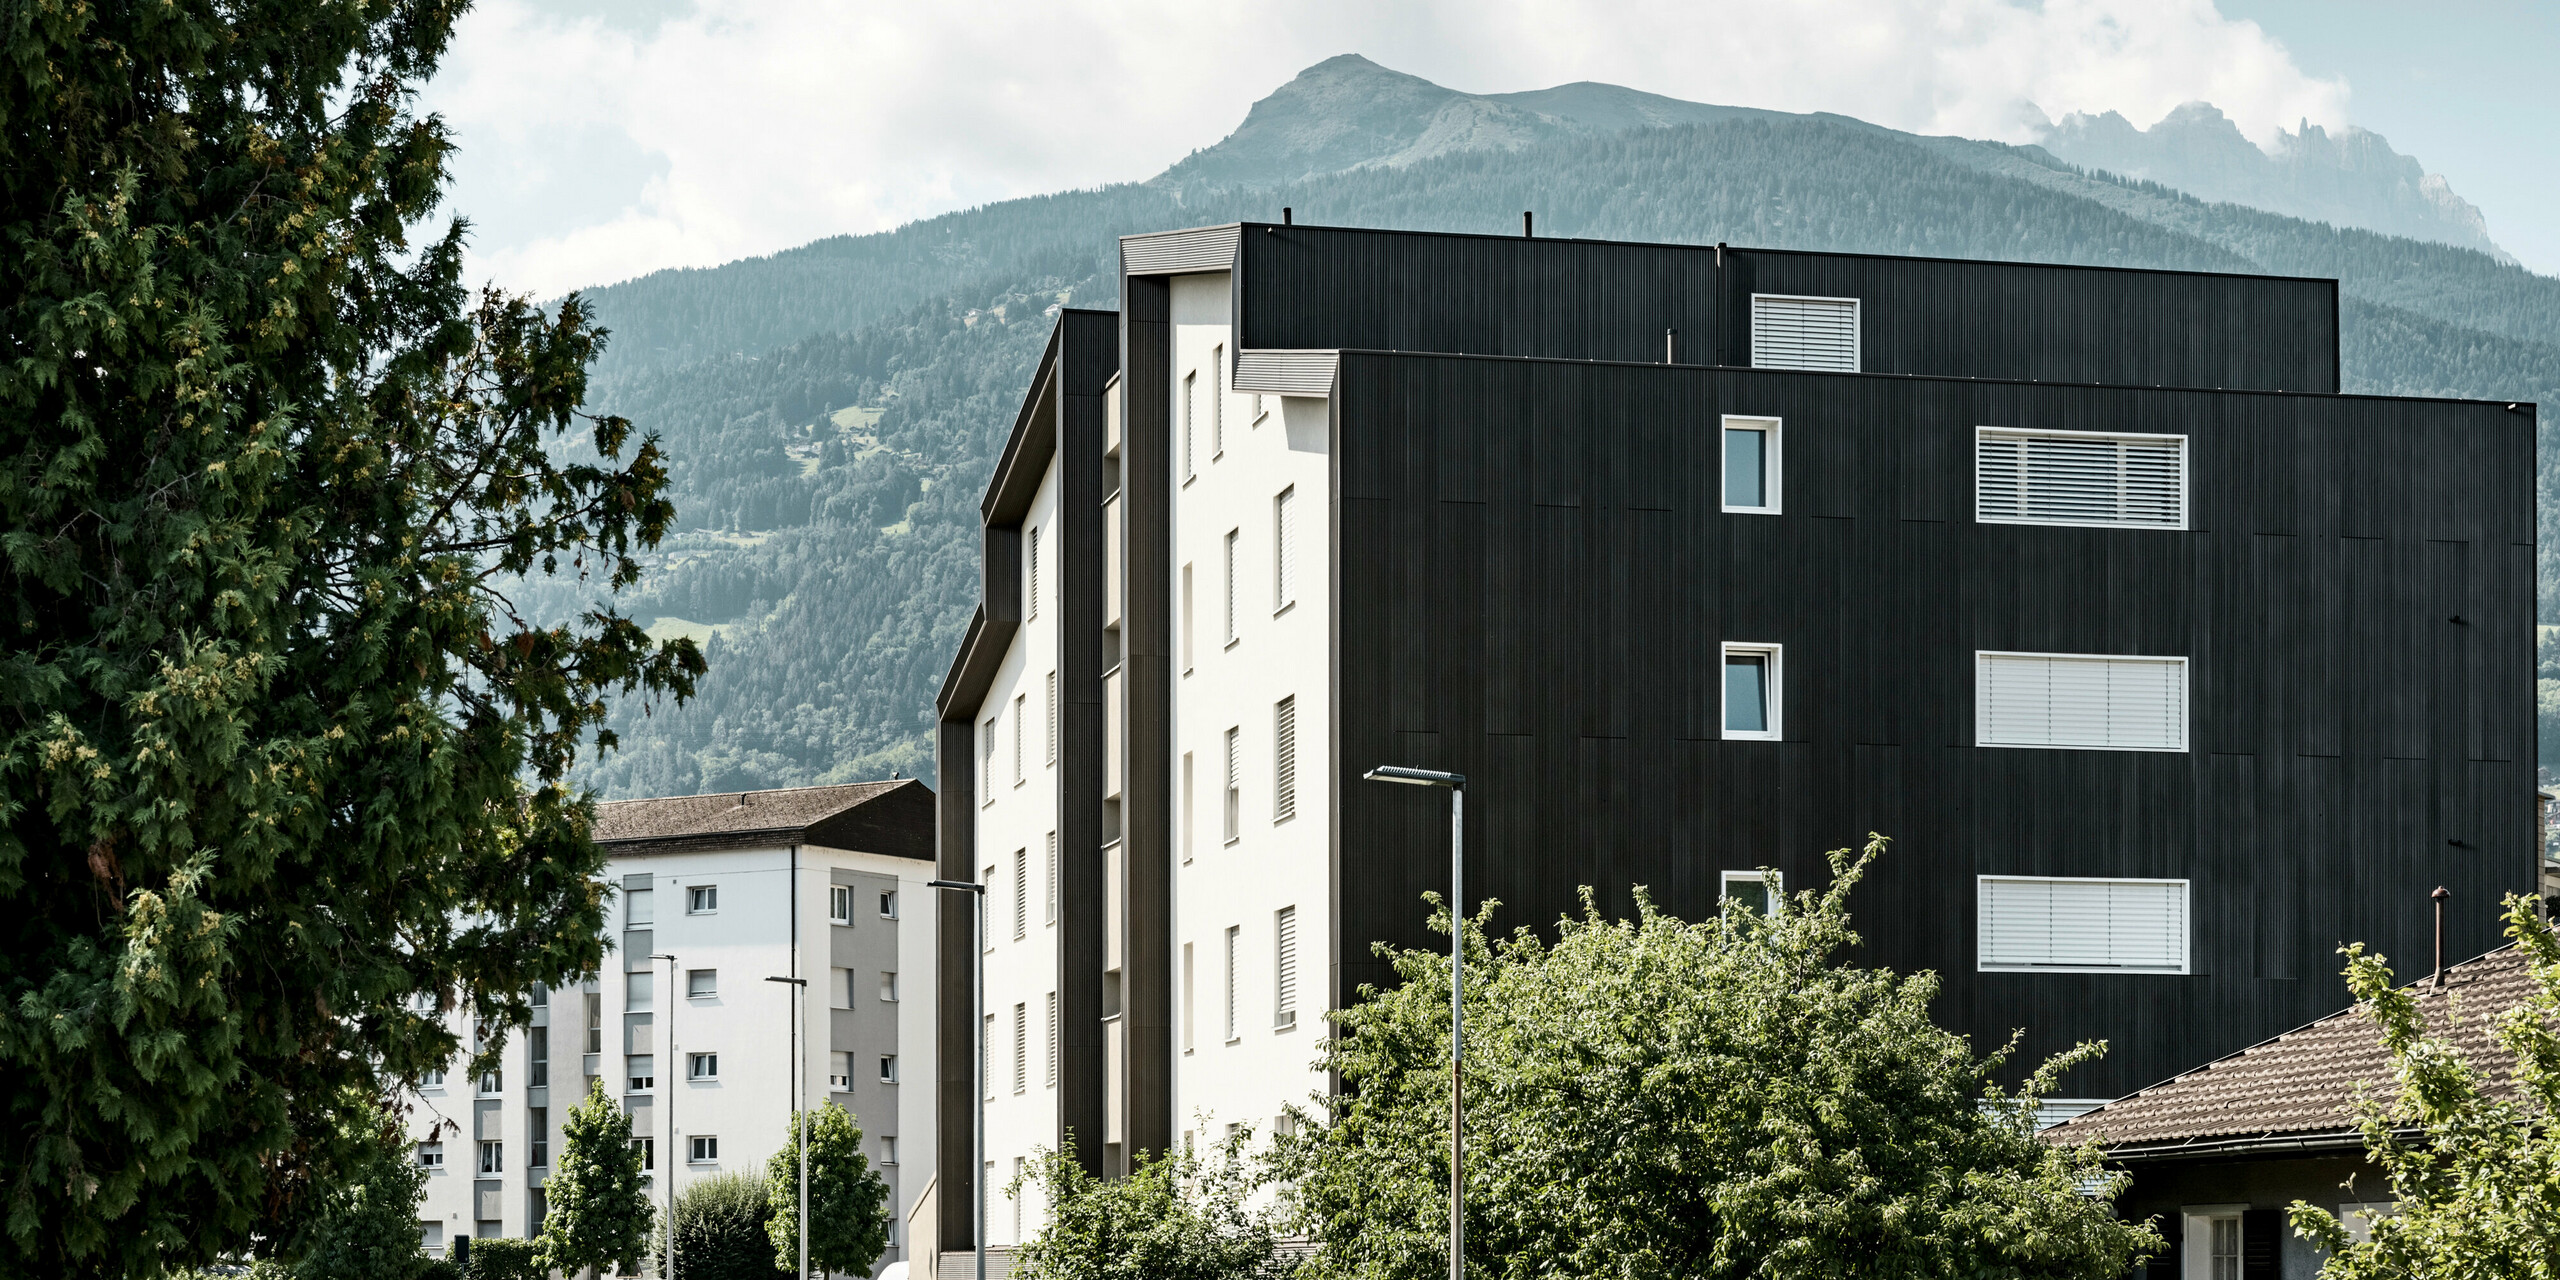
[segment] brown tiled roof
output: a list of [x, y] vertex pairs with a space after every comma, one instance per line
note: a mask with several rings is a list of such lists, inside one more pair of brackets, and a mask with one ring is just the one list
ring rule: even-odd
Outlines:
[[[2350, 1008], [2120, 1099], [2042, 1132], [2049, 1141], [2067, 1143], [2098, 1142], [2117, 1158], [2159, 1158], [2258, 1145], [2354, 1145], [2350, 1104], [2356, 1082], [2387, 1090], [2394, 1083], [2391, 1065], [2372, 1020]], [[2450, 1042], [2487, 1077], [2493, 1091], [2512, 1094], [2512, 1057], [2494, 1042], [2495, 1020], [2530, 994], [2534, 982], [2525, 954], [2511, 946], [2448, 968], [2442, 991], [2423, 979], [2411, 986], [2432, 1030], [2443, 1037], [2451, 1020]]]
[[933, 805], [930, 791], [917, 779], [903, 779], [866, 783], [604, 802], [597, 806], [595, 839], [619, 852], [645, 852], [654, 849], [739, 847], [754, 844], [803, 843], [921, 858], [931, 857]]

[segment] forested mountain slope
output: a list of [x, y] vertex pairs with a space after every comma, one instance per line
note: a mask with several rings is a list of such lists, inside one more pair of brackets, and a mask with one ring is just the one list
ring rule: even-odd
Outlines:
[[[619, 358], [599, 381], [600, 403], [665, 436], [684, 528], [632, 607], [647, 620], [709, 639], [713, 670], [692, 705], [625, 712], [622, 748], [589, 774], [608, 795], [635, 795], [797, 784], [925, 770], [932, 695], [975, 598], [977, 500], [1057, 305], [1114, 306], [1117, 234], [1295, 212], [1301, 222], [1508, 232], [1533, 208], [1542, 234], [2338, 276], [2347, 295], [2345, 373], [2351, 390], [2560, 401], [2560, 284], [2471, 251], [2308, 223], [2081, 172], [2039, 151], [1900, 135], [1859, 124], [1804, 118], [1753, 118], [1556, 140], [1313, 176], [1265, 188], [1135, 185], [1014, 202], [770, 258], [598, 293], [618, 344], [659, 343]], [[711, 334], [733, 352], [688, 362], [682, 353]]]

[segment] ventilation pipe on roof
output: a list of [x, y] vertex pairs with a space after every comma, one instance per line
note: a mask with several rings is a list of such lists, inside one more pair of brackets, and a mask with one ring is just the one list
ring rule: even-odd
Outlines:
[[1522, 215], [1522, 233], [1525, 238], [1533, 237], [1533, 213], [1525, 210]]
[[2430, 895], [2435, 907], [2435, 940], [2433, 986], [2441, 990], [2445, 984], [2443, 958], [2444, 936], [2444, 908], [2451, 894], [2439, 885]]
[[1678, 332], [1677, 328], [1666, 328], [1664, 338], [1664, 364], [1677, 364], [1676, 353], [1676, 347]]
[[1284, 205], [1282, 212], [1283, 214], [1283, 225], [1293, 225], [1293, 208]]

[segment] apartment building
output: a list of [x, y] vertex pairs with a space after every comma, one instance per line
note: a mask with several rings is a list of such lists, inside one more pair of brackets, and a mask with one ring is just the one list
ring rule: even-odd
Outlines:
[[602, 973], [576, 990], [536, 992], [533, 1024], [510, 1032], [500, 1071], [466, 1080], [463, 1060], [423, 1082], [412, 1108], [420, 1161], [431, 1170], [420, 1230], [430, 1255], [441, 1256], [454, 1236], [525, 1237], [540, 1233], [544, 1184], [565, 1118], [598, 1078], [631, 1116], [658, 1203], [693, 1179], [721, 1171], [758, 1171], [788, 1140], [795, 1098], [834, 1101], [855, 1116], [867, 1155], [892, 1191], [891, 1247], [879, 1267], [907, 1258], [910, 1218], [931, 1186], [934, 1044], [930, 990], [935, 926], [921, 910], [930, 897], [933, 796], [919, 780], [601, 803], [596, 836], [608, 853], [612, 947]]
[[[1262, 1128], [1327, 1083], [1312, 1067], [1325, 1013], [1391, 976], [1372, 944], [1432, 947], [1420, 895], [1448, 889], [1446, 795], [1361, 781], [1381, 763], [1466, 774], [1469, 902], [1499, 898], [1502, 926], [1551, 923], [1586, 885], [1622, 913], [1639, 885], [1679, 916], [1824, 881], [1824, 853], [1882, 831], [1896, 843], [1854, 901], [1866, 961], [1941, 974], [1938, 1016], [1989, 1049], [2023, 1028], [2022, 1063], [2090, 1038], [2112, 1047], [2064, 1083], [2081, 1100], [2113, 1098], [2332, 1009], [2339, 942], [2424, 950], [2437, 884], [2477, 907], [2448, 921], [2456, 955], [2492, 945], [2496, 896], [2538, 884], [2537, 837], [2520, 799], [2532, 785], [2533, 406], [2339, 395], [2336, 284], [2327, 280], [1247, 224], [1124, 238], [1121, 313], [1063, 315], [986, 503], [986, 595], [940, 699], [939, 850], [945, 874], [988, 880], [992, 919], [1029, 912], [1018, 943], [1000, 927], [987, 955], [989, 1023], [968, 1026], [969, 955], [944, 948], [941, 1187], [953, 1211], [1040, 1146], [1065, 1142], [1096, 1171], [1235, 1123]], [[978, 1031], [996, 1044], [991, 1100], [971, 1096], [963, 1057]], [[1040, 1208], [995, 1198], [991, 1243], [1036, 1231]], [[972, 1167], [968, 1123], [989, 1105], [988, 1161]], [[945, 1212], [941, 1248], [971, 1246], [965, 1215]]]

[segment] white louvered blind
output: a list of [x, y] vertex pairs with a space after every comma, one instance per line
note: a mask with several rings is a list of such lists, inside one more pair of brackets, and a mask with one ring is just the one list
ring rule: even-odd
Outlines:
[[2155, 657], [1977, 652], [1977, 745], [1992, 746], [2187, 751], [2187, 660], [2182, 657]]
[[1275, 707], [1275, 763], [1274, 822], [1294, 818], [1296, 795], [1295, 779], [1296, 749], [1295, 699], [1293, 694], [1279, 701]]
[[2019, 523], [2178, 529], [2187, 527], [2184, 436], [2110, 436], [2070, 433], [2033, 433], [1981, 427], [1977, 439], [1977, 521], [1988, 523]]
[[1240, 836], [1240, 727], [1231, 727], [1224, 733], [1224, 791], [1225, 803], [1223, 839], [1232, 842]]
[[1045, 851], [1045, 876], [1046, 882], [1044, 923], [1055, 924], [1057, 919], [1058, 893], [1058, 879], [1057, 832], [1051, 831], [1046, 834]]
[[1026, 1004], [1018, 1002], [1013, 1007], [1013, 1092], [1017, 1094], [1025, 1093], [1027, 1085], [1028, 1022]]
[[1856, 373], [1860, 368], [1859, 300], [1852, 298], [1822, 298], [1754, 294], [1752, 300], [1752, 363], [1754, 367]]
[[2184, 974], [2188, 968], [2188, 883], [2182, 880], [2129, 880], [1979, 876], [1979, 964], [1983, 971], [2074, 970]]
[[1285, 608], [1294, 602], [1293, 556], [1291, 520], [1294, 497], [1294, 486], [1279, 493], [1275, 503], [1275, 576], [1274, 610]]
[[1223, 402], [1225, 391], [1224, 371], [1225, 367], [1224, 349], [1221, 345], [1212, 347], [1211, 358], [1212, 379], [1210, 401], [1212, 457], [1221, 456], [1224, 450], [1223, 427]]
[[1194, 451], [1195, 425], [1196, 373], [1186, 373], [1183, 382], [1182, 425], [1183, 441], [1182, 459], [1183, 463], [1183, 478], [1188, 479], [1196, 474]]
[[1025, 618], [1036, 618], [1038, 614], [1039, 592], [1039, 557], [1040, 529], [1035, 527], [1028, 530], [1026, 536], [1026, 548], [1027, 570], [1026, 576], [1027, 592]]
[[1018, 941], [1026, 936], [1028, 915], [1028, 861], [1027, 848], [1017, 848], [1013, 869], [1013, 937]]
[[1237, 613], [1238, 587], [1236, 578], [1239, 530], [1230, 530], [1223, 540], [1224, 566], [1224, 642], [1232, 642], [1237, 639]]
[[1276, 914], [1275, 997], [1275, 1027], [1294, 1027], [1296, 1020], [1296, 921], [1295, 906], [1281, 908]]
[[1045, 1085], [1053, 1087], [1057, 1084], [1058, 1064], [1058, 1021], [1057, 992], [1046, 992], [1045, 1006], [1046, 1016], [1046, 1058]]
[[1057, 760], [1058, 718], [1058, 688], [1056, 671], [1052, 670], [1046, 674], [1046, 763], [1055, 764]]
[[1238, 950], [1240, 926], [1229, 926], [1224, 933], [1225, 970], [1224, 1013], [1224, 1039], [1232, 1041], [1238, 1038], [1236, 1012]]
[[1014, 783], [1019, 784], [1024, 781], [1023, 726], [1027, 703], [1027, 695], [1017, 695], [1013, 702], [1012, 737], [1012, 766]]

